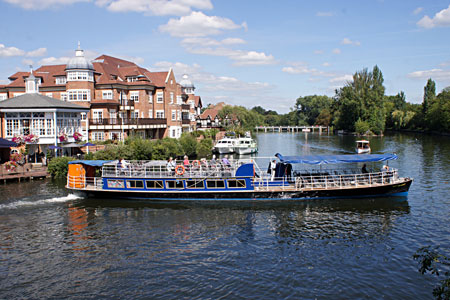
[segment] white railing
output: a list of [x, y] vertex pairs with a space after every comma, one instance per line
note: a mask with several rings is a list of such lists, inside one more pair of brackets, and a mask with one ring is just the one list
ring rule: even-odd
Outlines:
[[68, 175], [67, 178], [67, 187], [70, 188], [85, 190], [101, 190], [103, 187], [103, 179], [100, 177], [92, 177], [78, 176], [74, 176]]
[[328, 174], [318, 175], [301, 175], [293, 177], [289, 179], [286, 177], [280, 178], [276, 178], [272, 181], [270, 177], [265, 175], [259, 178], [254, 178], [254, 185], [256, 190], [267, 190], [275, 188], [282, 189], [308, 190], [319, 189], [339, 189], [361, 187], [366, 187], [377, 186], [399, 182], [404, 180], [398, 177], [398, 173], [396, 169], [386, 172], [382, 172], [359, 174], [338, 174], [332, 175]]
[[166, 161], [128, 161], [124, 164], [116, 162], [103, 165], [102, 170], [102, 177], [118, 177], [141, 178], [147, 178], [188, 177], [192, 178], [205, 177], [230, 177], [235, 176], [237, 170], [242, 164], [251, 162], [251, 160], [244, 160], [232, 161], [228, 164], [218, 160], [216, 161], [203, 161], [195, 160], [186, 165], [181, 162], [175, 164], [169, 167]]

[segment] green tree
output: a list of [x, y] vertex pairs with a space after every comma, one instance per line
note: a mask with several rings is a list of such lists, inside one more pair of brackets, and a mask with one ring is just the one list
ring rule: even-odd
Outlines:
[[210, 157], [212, 152], [213, 143], [211, 139], [207, 138], [202, 140], [197, 144], [197, 148], [196, 150], [198, 157]]
[[194, 157], [196, 154], [197, 141], [195, 137], [189, 133], [186, 133], [186, 132], [182, 134], [179, 140], [179, 142], [184, 153], [186, 155], [190, 157]]
[[422, 106], [423, 113], [426, 115], [428, 111], [429, 107], [432, 103], [436, 96], [436, 86], [434, 81], [430, 78], [429, 78], [425, 87], [424, 88], [424, 94]]
[[48, 167], [48, 171], [50, 175], [54, 178], [65, 178], [67, 177], [68, 169], [68, 164], [69, 162], [74, 160], [74, 158], [70, 157], [55, 157], [49, 162]]
[[311, 96], [299, 97], [296, 101], [295, 108], [298, 115], [298, 119], [306, 121], [308, 125], [314, 125], [318, 117], [323, 110], [330, 110], [333, 101], [330, 97], [326, 96], [313, 95]]

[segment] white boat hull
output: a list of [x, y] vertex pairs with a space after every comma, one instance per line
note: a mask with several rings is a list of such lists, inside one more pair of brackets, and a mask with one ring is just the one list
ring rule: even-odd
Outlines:
[[361, 149], [357, 148], [356, 151], [358, 154], [366, 153], [370, 153], [371, 151], [370, 147], [369, 149]]
[[234, 153], [234, 148], [232, 147], [216, 147], [215, 150], [220, 154], [225, 154]]
[[235, 152], [242, 155], [255, 153], [259, 150], [257, 148], [253, 147], [235, 147]]

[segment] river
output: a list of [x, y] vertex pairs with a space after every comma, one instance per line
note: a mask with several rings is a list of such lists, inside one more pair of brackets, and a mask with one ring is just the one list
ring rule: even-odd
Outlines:
[[[248, 203], [244, 205], [213, 204], [155, 204], [150, 202], [84, 199], [68, 194], [63, 188], [64, 182], [42, 180], [1, 185], [0, 192], [0, 299], [7, 299], [230, 299], [433, 299], [432, 290], [436, 283], [435, 276], [421, 275], [412, 256], [421, 246], [437, 246], [448, 255], [450, 246], [450, 139], [446, 137], [408, 134], [390, 134], [383, 137], [370, 138], [373, 153], [396, 152], [399, 158], [389, 164], [400, 170], [400, 175], [414, 178], [408, 197], [398, 197], [328, 200], [310, 200], [282, 205]], [[353, 153], [356, 137], [297, 133], [260, 133], [256, 135], [259, 145], [259, 156], [269, 156], [279, 152], [286, 155], [300, 154], [334, 154]]]

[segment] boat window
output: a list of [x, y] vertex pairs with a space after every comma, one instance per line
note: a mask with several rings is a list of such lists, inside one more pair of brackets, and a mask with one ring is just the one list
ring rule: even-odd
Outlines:
[[227, 179], [228, 187], [229, 188], [244, 188], [246, 187], [246, 183], [244, 179], [239, 179], [235, 180], [229, 179], [228, 181]]
[[137, 188], [141, 189], [145, 187], [144, 186], [143, 180], [127, 180], [127, 188]]
[[205, 181], [207, 182], [207, 188], [225, 188], [225, 184], [224, 180], [209, 180]]
[[125, 187], [124, 182], [124, 180], [107, 180], [108, 189], [109, 188], [123, 188]]
[[146, 188], [149, 189], [162, 189], [164, 188], [163, 181], [161, 180], [147, 180], [146, 183]]
[[186, 180], [186, 188], [189, 189], [203, 189], [204, 187], [204, 181], [202, 180]]
[[167, 180], [166, 183], [166, 188], [171, 189], [183, 189], [184, 187], [183, 180]]

